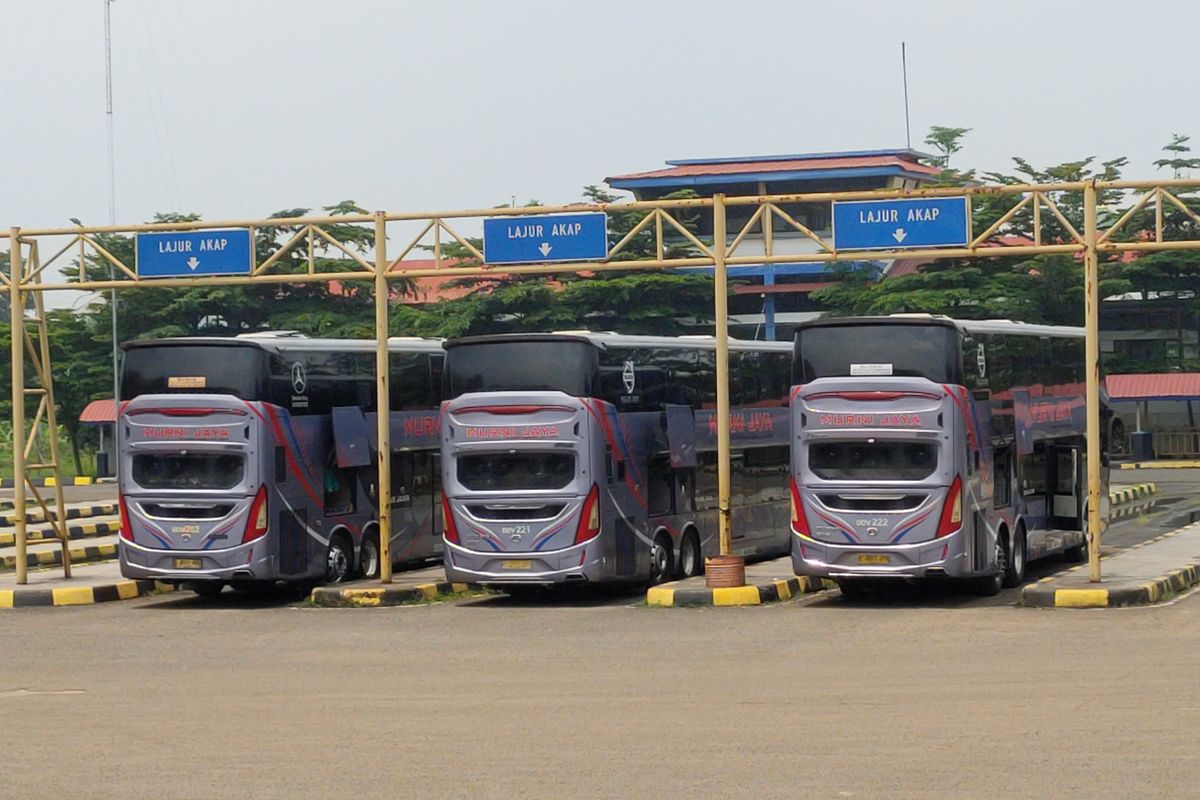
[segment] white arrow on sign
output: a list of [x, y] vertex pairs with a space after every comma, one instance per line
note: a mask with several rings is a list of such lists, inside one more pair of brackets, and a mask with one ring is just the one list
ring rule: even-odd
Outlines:
[[198, 268], [200, 262], [198, 258], [194, 256], [191, 256], [186, 263], [189, 268], [194, 271]]
[[903, 242], [907, 235], [903, 228], [898, 228], [892, 235], [895, 240], [899, 243]]
[[540, 244], [539, 249], [543, 257], [547, 257], [552, 249], [552, 246], [545, 242]]

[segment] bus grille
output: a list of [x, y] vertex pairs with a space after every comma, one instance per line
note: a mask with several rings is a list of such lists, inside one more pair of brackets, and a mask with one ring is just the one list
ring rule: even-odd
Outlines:
[[848, 496], [832, 494], [819, 494], [819, 499], [827, 508], [843, 511], [906, 511], [913, 510], [921, 506], [929, 497], [925, 494], [911, 494], [900, 496], [880, 496], [874, 497], [863, 495]]

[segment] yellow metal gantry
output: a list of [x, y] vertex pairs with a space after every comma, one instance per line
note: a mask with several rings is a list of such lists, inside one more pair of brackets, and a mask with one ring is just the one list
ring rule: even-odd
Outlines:
[[[1200, 216], [1178, 195], [1200, 189], [1200, 180], [1154, 181], [1079, 181], [1066, 183], [701, 198], [523, 208], [493, 208], [435, 212], [355, 214], [290, 218], [35, 229], [0, 231], [10, 248], [11, 278], [0, 275], [8, 290], [13, 320], [12, 378], [14, 442], [26, 442], [26, 447], [14, 447], [18, 550], [23, 553], [26, 541], [24, 485], [33, 466], [57, 467], [59, 461], [49, 356], [40, 299], [46, 291], [94, 291], [135, 287], [172, 288], [226, 285], [372, 281], [374, 289], [378, 409], [388, 409], [388, 282], [427, 277], [538, 275], [708, 267], [715, 271], [714, 308], [717, 349], [718, 482], [721, 555], [730, 554], [730, 505], [727, 268], [742, 265], [832, 262], [903, 257], [929, 260], [1078, 253], [1085, 271], [1089, 576], [1100, 582], [1101, 501], [1099, 312], [1098, 271], [1101, 256], [1129, 252], [1200, 249], [1200, 238], [1169, 240], [1164, 236], [1164, 210], [1180, 211], [1200, 230]], [[965, 196], [969, 198], [1008, 197], [1012, 206], [964, 247], [856, 251], [837, 249], [833, 238], [812, 230], [786, 210], [796, 204], [830, 204], [841, 201]], [[486, 217], [522, 216], [583, 211], [643, 213], [642, 219], [597, 262], [489, 266], [462, 228]], [[248, 229], [252, 242], [263, 231], [290, 232], [268, 257], [254, 260], [249, 274], [187, 278], [143, 278], [97, 239], [102, 234], [231, 229]], [[391, 582], [390, 433], [387, 413], [378, 414], [381, 581]], [[49, 420], [51, 461], [41, 465], [28, 464], [24, 399], [30, 392], [43, 397], [37, 417]], [[25, 386], [25, 293], [36, 295], [42, 351], [34, 361], [37, 386]], [[329, 228], [356, 224], [372, 235], [373, 259], [338, 241]], [[1121, 242], [1120, 233], [1152, 203], [1155, 215], [1154, 235]], [[1033, 243], [1001, 247], [997, 241], [1023, 213], [1030, 215]], [[77, 253], [77, 281], [46, 282], [44, 272], [67, 253]], [[809, 242], [809, 252], [779, 252], [776, 220]], [[351, 268], [335, 272], [319, 272], [314, 252], [333, 249], [350, 260]], [[680, 220], [682, 214], [711, 215], [712, 242], [696, 235]], [[627, 251], [632, 239], [645, 231], [654, 232], [654, 257], [631, 257]], [[1083, 232], [1070, 221], [1060, 205], [1064, 194], [1082, 197]], [[1129, 204], [1105, 230], [1099, 227], [1100, 213], [1115, 204], [1101, 199], [1116, 195]], [[471, 266], [447, 258], [442, 251], [446, 235], [481, 265]], [[87, 273], [89, 257], [114, 267], [125, 279], [95, 278]], [[421, 246], [433, 251], [434, 268], [407, 268], [407, 257]], [[306, 270], [296, 274], [283, 270], [284, 256], [304, 247]], [[734, 231], [727, 230], [731, 208], [752, 207], [748, 220]], [[55, 256], [43, 262], [37, 258], [41, 241], [60, 245]], [[386, 242], [400, 231], [408, 244], [392, 258]], [[690, 251], [686, 257], [668, 257], [668, 242], [686, 244]], [[762, 238], [760, 252], [738, 253], [755, 233]], [[1059, 231], [1047, 240], [1043, 215], [1049, 213]], [[19, 561], [19, 582], [26, 582], [23, 561]], [[62, 524], [61, 487], [56, 496]], [[31, 259], [22, 259], [23, 247], [30, 247]]]

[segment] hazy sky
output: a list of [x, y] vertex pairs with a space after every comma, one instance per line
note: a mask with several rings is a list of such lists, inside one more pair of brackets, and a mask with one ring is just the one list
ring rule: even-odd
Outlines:
[[[475, 207], [533, 198], [549, 203], [577, 200], [581, 186], [621, 172], [658, 168], [668, 158], [778, 153], [903, 146], [905, 139], [899, 43], [907, 40], [913, 141], [919, 147], [930, 124], [972, 127], [958, 164], [1004, 170], [1018, 153], [1040, 166], [1089, 155], [1132, 157], [1128, 178], [1154, 178], [1153, 161], [1173, 131], [1200, 137], [1200, 108], [1192, 90], [1200, 6], [1195, 0], [1131, 3], [1072, 0], [1029, 2], [822, 2], [573, 2], [392, 2], [291, 0], [118, 0], [113, 5], [117, 219], [135, 223], [163, 210], [195, 211], [211, 219], [264, 216], [282, 208], [320, 206], [351, 198], [369, 209], [406, 210]], [[104, 101], [103, 0], [2, 0], [4, 41], [0, 54], [4, 99], [0, 227], [67, 224], [68, 216], [102, 224], [108, 215]]]

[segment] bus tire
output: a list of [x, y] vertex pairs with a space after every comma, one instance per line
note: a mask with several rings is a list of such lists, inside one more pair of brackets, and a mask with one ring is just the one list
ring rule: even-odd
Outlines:
[[650, 580], [652, 585], [656, 585], [671, 579], [673, 572], [672, 546], [669, 537], [660, 532], [654, 539], [650, 552]]
[[1003, 586], [1009, 588], [1017, 587], [1023, 584], [1025, 580], [1027, 557], [1025, 530], [1023, 524], [1018, 524], [1016, 533], [1006, 539], [1003, 578]]
[[378, 578], [380, 573], [380, 550], [378, 532], [369, 532], [364, 538], [360, 548], [358, 570], [360, 575], [365, 578]]
[[354, 557], [352, 544], [345, 532], [338, 532], [331, 537], [326, 557], [325, 582], [329, 584], [343, 583], [353, 578], [353, 571]]
[[678, 576], [682, 579], [700, 575], [703, 571], [703, 560], [701, 553], [698, 536], [695, 530], [687, 530], [681, 542], [678, 569]]
[[211, 599], [216, 597], [221, 593], [225, 585], [222, 581], [198, 581], [191, 584], [190, 588], [199, 596], [206, 599]]

